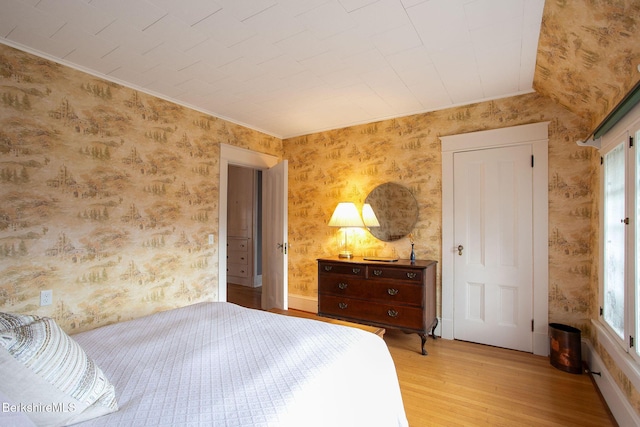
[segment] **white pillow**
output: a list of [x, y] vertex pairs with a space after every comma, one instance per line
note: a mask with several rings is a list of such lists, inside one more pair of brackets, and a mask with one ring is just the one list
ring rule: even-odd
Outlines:
[[7, 396], [15, 405], [14, 409], [24, 413], [38, 426], [57, 426], [73, 424], [113, 412], [118, 409], [113, 386], [102, 372], [75, 341], [68, 336], [51, 318], [26, 315], [0, 313], [0, 392]]

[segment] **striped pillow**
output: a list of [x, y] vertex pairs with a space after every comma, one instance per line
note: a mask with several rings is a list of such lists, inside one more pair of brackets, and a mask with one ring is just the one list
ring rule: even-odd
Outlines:
[[12, 408], [17, 412], [24, 412], [38, 425], [67, 425], [83, 421], [116, 411], [117, 407], [114, 388], [101, 370], [86, 354], [81, 347], [62, 330], [51, 318], [34, 316], [0, 313], [0, 391], [10, 398], [15, 404]]

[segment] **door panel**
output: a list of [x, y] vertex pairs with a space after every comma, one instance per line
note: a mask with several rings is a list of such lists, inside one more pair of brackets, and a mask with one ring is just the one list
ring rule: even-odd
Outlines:
[[287, 254], [288, 236], [287, 230], [288, 224], [287, 198], [288, 194], [288, 162], [285, 160], [263, 172], [263, 244], [262, 249], [264, 262], [263, 275], [262, 308], [266, 310], [272, 308], [277, 308], [285, 310], [288, 308], [288, 278], [287, 274], [288, 258]]
[[454, 337], [458, 339], [531, 352], [532, 348], [533, 289], [532, 190], [531, 145], [517, 146], [456, 153], [454, 157], [454, 228], [455, 242], [459, 249], [455, 254], [454, 301]]
[[475, 283], [469, 282], [466, 283], [467, 291], [466, 299], [467, 303], [466, 315], [465, 316], [468, 321], [475, 321], [484, 323], [485, 319], [484, 303], [485, 299], [485, 285], [482, 283]]

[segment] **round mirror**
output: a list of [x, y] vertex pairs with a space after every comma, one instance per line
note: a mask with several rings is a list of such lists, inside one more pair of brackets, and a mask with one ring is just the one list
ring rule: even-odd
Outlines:
[[372, 235], [380, 240], [389, 242], [401, 239], [411, 233], [418, 219], [418, 204], [410, 190], [401, 185], [393, 183], [386, 183], [380, 185], [371, 191], [365, 200], [365, 203], [370, 205], [380, 225], [378, 227], [372, 226], [368, 228]]

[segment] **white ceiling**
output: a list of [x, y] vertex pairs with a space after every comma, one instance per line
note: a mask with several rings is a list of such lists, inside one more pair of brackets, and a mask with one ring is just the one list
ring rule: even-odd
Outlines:
[[90, 73], [230, 121], [282, 138], [531, 92], [544, 0], [0, 0], [0, 42], [43, 56]]

